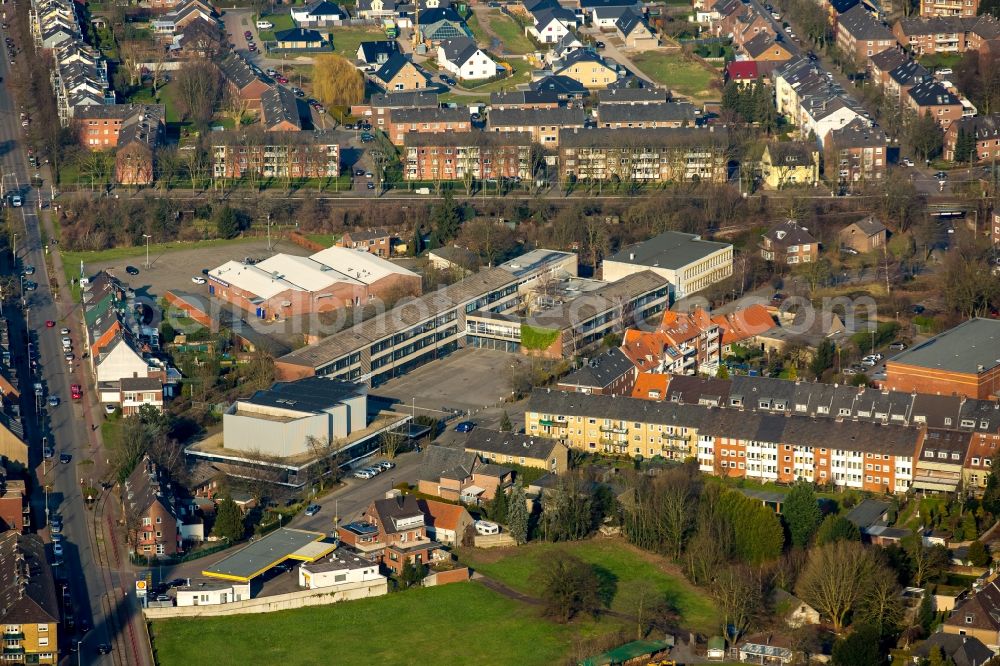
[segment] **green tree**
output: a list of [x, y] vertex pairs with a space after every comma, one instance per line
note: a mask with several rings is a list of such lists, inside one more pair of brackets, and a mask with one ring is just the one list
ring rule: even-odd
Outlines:
[[433, 227], [431, 234], [432, 243], [436, 247], [442, 247], [458, 236], [462, 220], [461, 210], [455, 202], [453, 195], [450, 190], [446, 190], [442, 200], [432, 210], [431, 219]]
[[928, 652], [928, 657], [926, 662], [926, 666], [955, 666], [954, 660], [946, 655], [942, 647], [939, 645], [934, 647]]
[[730, 377], [728, 367], [724, 365], [720, 364], [717, 371], [716, 377], [719, 379], [729, 379]]
[[759, 502], [751, 499], [734, 490], [723, 494], [718, 503], [719, 516], [731, 527], [733, 536], [733, 550], [737, 557], [747, 564], [758, 564], [777, 558], [781, 554], [784, 544], [784, 531], [780, 521], [774, 512]]
[[509, 506], [507, 493], [500, 488], [498, 488], [494, 497], [490, 502], [488, 506], [487, 513], [492, 520], [506, 525], [508, 521], [508, 512]]
[[825, 371], [833, 366], [834, 359], [836, 354], [836, 348], [833, 342], [827, 339], [823, 339], [817, 348], [815, 355], [810, 363], [810, 371], [815, 378], [820, 378]]
[[241, 540], [245, 527], [242, 511], [230, 496], [226, 495], [217, 506], [215, 522], [213, 528], [214, 533], [219, 537], [227, 540], [231, 543]]
[[230, 206], [226, 205], [216, 213], [215, 220], [218, 235], [222, 238], [228, 239], [233, 238], [241, 232], [241, 227], [239, 217], [236, 210]]
[[927, 636], [931, 633], [935, 624], [936, 618], [934, 609], [933, 596], [929, 591], [925, 591], [920, 602], [915, 620], [917, 625], [921, 627]]
[[832, 652], [832, 663], [836, 666], [882, 666], [884, 660], [880, 647], [880, 636], [878, 630], [870, 625], [862, 625], [834, 645]]
[[402, 589], [406, 589], [419, 584], [427, 574], [427, 570], [426, 565], [414, 563], [409, 557], [404, 562], [399, 577], [399, 582]]
[[408, 250], [409, 255], [415, 257], [420, 255], [423, 250], [423, 240], [420, 225], [415, 226], [411, 244]]
[[508, 412], [504, 410], [500, 424], [500, 431], [505, 432], [513, 432], [513, 425], [509, 416]]
[[964, 128], [960, 128], [957, 133], [954, 155], [954, 161], [962, 163], [970, 161], [974, 155], [975, 145], [975, 140]]
[[987, 546], [982, 542], [977, 539], [969, 545], [968, 558], [973, 566], [984, 567], [990, 563], [991, 557]]
[[526, 543], [528, 539], [529, 518], [527, 508], [527, 502], [523, 486], [519, 483], [514, 486], [511, 492], [508, 505], [507, 516], [507, 523], [509, 531], [518, 544]]
[[860, 541], [861, 535], [858, 527], [842, 516], [839, 516], [831, 514], [825, 518], [818, 528], [816, 536], [816, 545], [823, 545], [839, 541]]
[[783, 507], [782, 515], [788, 526], [792, 544], [798, 547], [803, 547], [807, 545], [820, 524], [822, 516], [812, 485], [806, 482], [797, 482], [786, 497]]
[[536, 578], [545, 606], [546, 613], [560, 621], [567, 622], [580, 613], [589, 613], [596, 616], [601, 607], [600, 582], [592, 565], [564, 552], [557, 551], [554, 555], [545, 559]]

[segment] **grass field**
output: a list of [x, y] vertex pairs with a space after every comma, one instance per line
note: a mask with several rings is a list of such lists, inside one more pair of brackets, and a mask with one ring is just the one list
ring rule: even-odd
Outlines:
[[[523, 27], [516, 20], [493, 8], [487, 16], [488, 26], [500, 39], [509, 53], [516, 54], [525, 54], [535, 51], [536, 47], [524, 33]], [[486, 31], [482, 29], [482, 37], [475, 33], [480, 43], [492, 49], [491, 38]]]
[[[164, 104], [165, 110], [165, 119], [168, 124], [179, 123], [181, 119], [174, 96], [174, 87], [170, 82], [158, 88], [159, 98], [158, 103]], [[153, 99], [151, 87], [142, 87], [130, 97], [130, 101], [140, 103], [152, 103], [157, 101]]]
[[704, 66], [696, 60], [690, 60], [679, 54], [670, 54], [658, 52], [647, 52], [635, 55], [632, 60], [639, 69], [656, 82], [668, 87], [679, 94], [698, 100], [718, 99], [721, 93], [711, 87], [712, 81], [718, 78], [718, 74]]
[[531, 68], [527, 62], [521, 61], [515, 61], [512, 65], [514, 70], [512, 76], [490, 82], [482, 85], [474, 86], [472, 82], [466, 83], [460, 83], [459, 87], [479, 94], [486, 94], [502, 90], [508, 90], [513, 89], [520, 85], [530, 81]]
[[206, 662], [218, 666], [244, 666], [248, 664], [281, 664], [285, 666], [311, 666], [315, 664], [389, 664], [410, 662], [424, 664], [517, 664], [525, 666], [559, 663], [572, 646], [574, 625], [560, 626], [539, 619], [535, 610], [501, 596], [474, 582], [416, 589], [383, 597], [273, 613], [211, 618], [174, 619], [153, 622], [150, 628], [158, 666], [181, 666]]
[[314, 233], [310, 234], [305, 234], [306, 238], [312, 241], [331, 248], [339, 239], [341, 235], [339, 234], [329, 234]]
[[612, 609], [632, 614], [643, 590], [652, 590], [665, 596], [679, 612], [683, 626], [706, 633], [718, 633], [716, 610], [706, 594], [698, 590], [680, 575], [669, 572], [667, 562], [657, 556], [642, 552], [619, 540], [592, 540], [562, 544], [540, 543], [513, 549], [482, 551], [462, 550], [459, 557], [476, 570], [526, 594], [537, 595], [537, 585], [532, 579], [542, 561], [558, 550], [563, 550], [589, 563], [600, 566], [607, 570], [616, 581], [616, 591], [611, 604]]
[[336, 27], [331, 29], [334, 47], [334, 51], [338, 54], [353, 61], [356, 57], [360, 43], [366, 41], [386, 40], [387, 38], [384, 32], [380, 30], [362, 27]]
[[262, 30], [258, 31], [258, 38], [263, 42], [274, 41], [274, 32], [296, 28], [296, 26], [289, 13], [282, 13], [264, 16], [263, 19], [272, 23], [275, 26], [269, 30]]

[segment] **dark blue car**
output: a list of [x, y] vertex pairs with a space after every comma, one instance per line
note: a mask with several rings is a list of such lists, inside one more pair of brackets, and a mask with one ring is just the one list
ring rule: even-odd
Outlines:
[[475, 423], [470, 421], [464, 421], [457, 424], [454, 431], [461, 432], [468, 432], [472, 431], [475, 427]]

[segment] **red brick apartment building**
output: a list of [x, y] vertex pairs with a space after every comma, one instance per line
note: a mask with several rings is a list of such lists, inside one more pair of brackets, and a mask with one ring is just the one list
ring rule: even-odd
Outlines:
[[951, 123], [944, 135], [944, 158], [952, 162], [955, 158], [955, 151], [959, 133], [963, 131], [973, 136], [975, 140], [975, 147], [974, 158], [984, 161], [1000, 159], [1000, 114], [989, 114], [970, 117], [965, 117]]
[[180, 521], [164, 471], [145, 455], [126, 480], [122, 490], [122, 505], [128, 531], [130, 548], [133, 553], [151, 558], [169, 556], [180, 552], [182, 543], [179, 528]]
[[239, 179], [254, 174], [263, 177], [306, 179], [338, 177], [340, 173], [340, 155], [337, 140], [332, 132], [319, 130], [309, 131], [275, 131], [265, 132], [255, 129], [244, 131], [213, 132], [210, 136], [212, 146], [213, 176], [218, 179]]
[[532, 139], [526, 132], [502, 133], [472, 131], [424, 134], [411, 132], [404, 135], [404, 178], [411, 181], [524, 179], [531, 177], [531, 161]]
[[913, 112], [920, 116], [930, 115], [946, 131], [953, 122], [963, 118], [963, 107], [958, 97], [939, 82], [931, 79], [912, 86], [904, 96], [905, 103]]
[[851, 56], [858, 70], [863, 71], [867, 68], [868, 58], [896, 46], [896, 41], [891, 31], [875, 20], [863, 5], [858, 4], [840, 16], [837, 23], [836, 38], [837, 45], [843, 53]]
[[954, 16], [971, 17], [978, 16], [979, 0], [921, 0], [920, 5], [920, 16], [928, 17], [939, 16]]
[[861, 118], [856, 118], [842, 128], [831, 130], [824, 143], [825, 157], [825, 170], [827, 178], [836, 179], [839, 184], [846, 187], [868, 183], [881, 182], [885, 177], [887, 165], [887, 140], [882, 128], [871, 126]]
[[440, 108], [431, 107], [392, 109], [389, 113], [385, 130], [393, 144], [399, 146], [404, 144], [404, 137], [409, 133], [429, 134], [467, 132], [471, 130], [471, 115], [468, 107], [448, 108]]
[[974, 318], [913, 347], [888, 360], [886, 364], [887, 379], [884, 384], [888, 390], [946, 395], [954, 394], [976, 399], [994, 399], [1000, 396], [1000, 319]]

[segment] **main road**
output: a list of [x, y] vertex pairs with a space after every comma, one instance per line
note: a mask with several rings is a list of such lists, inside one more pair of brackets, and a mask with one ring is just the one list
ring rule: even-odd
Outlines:
[[[49, 284], [57, 282], [57, 276], [49, 274], [39, 215], [43, 194], [31, 185], [19, 110], [5, 84], [12, 74], [6, 58], [1, 58], [0, 69], [0, 161], [4, 194], [19, 193], [24, 203], [21, 208], [10, 208], [16, 245], [15, 266], [36, 268], [30, 279], [37, 283], [37, 290], [25, 292], [21, 304], [11, 300], [3, 312], [13, 323], [12, 355], [18, 365], [26, 438], [29, 444], [29, 463], [37, 482], [31, 498], [33, 527], [45, 538], [49, 535], [48, 517], [59, 515], [63, 520], [64, 554], [57, 559], [50, 544], [46, 549], [51, 559], [62, 561], [54, 567], [56, 577], [67, 582], [72, 601], [77, 628], [87, 622], [93, 629], [77, 635], [63, 627], [60, 648], [64, 655], [68, 647], [81, 639], [80, 650], [72, 659], [80, 664], [144, 664], [148, 659], [143, 653], [144, 637], [131, 637], [112, 614], [134, 613], [134, 602], [124, 597], [123, 575], [101, 564], [109, 559], [110, 547], [104, 543], [105, 531], [84, 497], [84, 485], [100, 485], [94, 475], [103, 452], [93, 447], [82, 404], [70, 400], [70, 383], [87, 384], [86, 372], [78, 362], [71, 369], [63, 357], [60, 328], [71, 327], [77, 358], [82, 354], [79, 308], [66, 292], [57, 301]], [[31, 341], [40, 357], [35, 375], [29, 375], [27, 346]], [[57, 451], [49, 461], [42, 458], [42, 437]], [[110, 655], [98, 655], [97, 646], [105, 643], [115, 648]], [[44, 385], [44, 396], [36, 399], [32, 386], [36, 381]], [[69, 463], [59, 463], [60, 453], [71, 456]], [[59, 405], [48, 406], [50, 395], [59, 398]], [[54, 327], [46, 328], [45, 321], [55, 322]], [[24, 45], [26, 58], [31, 45]]]

